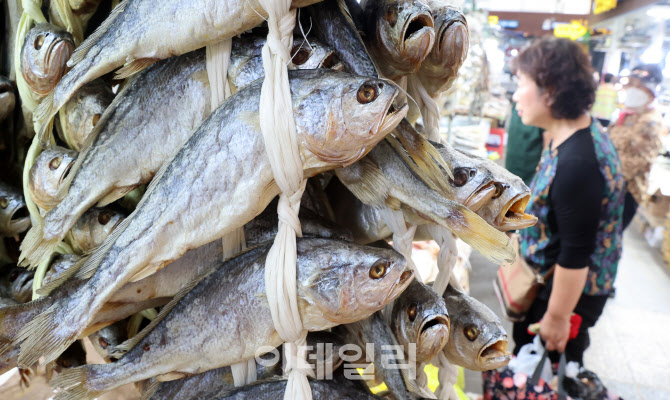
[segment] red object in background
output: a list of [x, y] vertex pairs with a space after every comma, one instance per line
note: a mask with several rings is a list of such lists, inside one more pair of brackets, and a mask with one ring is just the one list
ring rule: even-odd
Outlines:
[[[582, 322], [582, 318], [580, 315], [573, 313], [570, 318], [570, 331], [568, 341], [576, 338], [579, 332]], [[534, 335], [539, 334], [541, 321], [540, 322], [532, 324], [528, 326], [527, 331], [530, 335]]]
[[489, 151], [494, 151], [498, 152], [502, 156], [504, 153], [504, 144], [505, 128], [491, 128], [486, 142], [486, 149]]
[[580, 315], [573, 313], [570, 318], [570, 331], [569, 340], [574, 339], [577, 337], [582, 322], [582, 318]]

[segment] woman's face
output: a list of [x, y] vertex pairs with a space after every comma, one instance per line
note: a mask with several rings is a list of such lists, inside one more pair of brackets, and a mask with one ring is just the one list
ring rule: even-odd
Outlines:
[[518, 87], [513, 96], [513, 100], [516, 104], [516, 109], [524, 124], [545, 128], [548, 122], [552, 119], [551, 110], [548, 104], [548, 95], [542, 93], [532, 78], [520, 70], [517, 74], [518, 80]]

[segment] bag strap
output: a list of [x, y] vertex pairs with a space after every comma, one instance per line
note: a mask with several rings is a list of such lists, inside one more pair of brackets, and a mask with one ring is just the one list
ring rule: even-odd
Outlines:
[[567, 362], [565, 353], [562, 353], [560, 356], [558, 372], [558, 387], [557, 392], [558, 395], [557, 400], [566, 400], [566, 394], [563, 383], [564, 382], [566, 365]]
[[537, 385], [539, 381], [545, 362], [548, 356], [548, 350], [545, 349], [539, 362], [534, 371], [530, 381], [529, 384], [533, 386]]
[[[564, 388], [563, 381], [565, 377], [565, 371], [567, 362], [565, 353], [561, 353], [560, 357], [558, 371], [558, 379], [557, 400], [566, 400], [567, 396]], [[529, 385], [534, 386], [538, 384], [545, 362], [548, 356], [549, 351], [545, 349], [542, 356], [532, 375]]]

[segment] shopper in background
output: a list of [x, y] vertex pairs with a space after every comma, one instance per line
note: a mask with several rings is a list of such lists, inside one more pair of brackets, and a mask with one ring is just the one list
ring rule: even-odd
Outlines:
[[623, 169], [623, 173], [626, 183], [626, 191], [623, 221], [623, 230], [629, 225], [635, 214], [639, 203], [645, 201], [648, 184], [648, 175], [653, 161], [658, 155], [662, 145], [660, 137], [664, 129], [663, 125], [662, 116], [653, 106], [657, 89], [663, 78], [660, 66], [645, 64], [632, 69], [629, 82], [624, 89], [626, 94], [624, 104], [625, 108], [620, 112], [619, 118], [615, 125], [609, 128], [609, 135], [617, 150]]
[[[596, 323], [602, 312], [616, 274], [621, 251], [621, 223], [624, 193], [624, 183], [620, 164], [613, 143], [599, 129], [599, 125], [590, 117], [589, 112], [594, 101], [596, 88], [588, 55], [575, 43], [565, 39], [547, 38], [540, 40], [521, 52], [514, 63], [514, 71], [519, 79], [519, 86], [513, 97], [523, 123], [545, 129], [546, 146], [531, 185], [532, 195], [527, 211], [539, 217], [537, 224], [520, 232], [520, 254], [530, 266], [545, 275], [553, 267], [555, 272], [539, 292], [524, 321], [514, 324], [515, 355], [523, 345], [531, 342], [533, 338], [527, 331], [528, 325], [541, 320], [540, 333], [554, 362], [558, 360], [558, 352], [566, 352], [567, 360], [583, 363], [583, 353], [589, 345], [588, 329]], [[577, 337], [568, 342], [572, 312], [581, 315], [583, 321]]]
[[542, 135], [544, 131], [540, 128], [524, 124], [519, 116], [516, 108], [516, 104], [513, 104], [512, 111], [508, 123], [507, 130], [508, 138], [506, 147], [505, 168], [522, 179], [526, 185], [530, 185], [538, 164], [542, 152], [543, 142]]
[[609, 125], [611, 116], [615, 112], [617, 105], [618, 94], [612, 82], [613, 78], [613, 74], [606, 73], [602, 82], [596, 92], [595, 101], [592, 110], [592, 115], [599, 120], [603, 127], [607, 127]]

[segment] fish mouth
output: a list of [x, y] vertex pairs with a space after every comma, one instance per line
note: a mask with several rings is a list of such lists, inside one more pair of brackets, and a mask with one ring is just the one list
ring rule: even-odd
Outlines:
[[444, 315], [438, 315], [425, 320], [420, 329], [420, 333], [422, 334], [426, 332], [431, 329], [436, 330], [445, 329], [446, 327], [447, 332], [450, 328], [450, 320], [448, 316]]
[[416, 64], [417, 69], [430, 52], [434, 44], [435, 40], [434, 22], [432, 16], [426, 12], [420, 12], [412, 15], [406, 22], [403, 28], [403, 52], [406, 59], [410, 60], [412, 64]]
[[69, 174], [75, 163], [74, 160], [71, 160], [65, 168], [62, 174], [59, 179], [58, 183], [58, 187], [60, 187], [63, 182], [67, 177]]
[[424, 31], [429, 30], [434, 30], [434, 21], [432, 17], [429, 13], [425, 12], [419, 12], [421, 13], [416, 13], [407, 19], [403, 28], [403, 42], [407, 43], [406, 42], [414, 37], [420, 36]]
[[56, 77], [60, 78], [68, 70], [67, 63], [74, 51], [74, 43], [67, 39], [56, 39], [51, 42], [47, 50], [48, 58], [48, 67], [49, 71], [53, 66], [60, 68], [62, 71], [54, 71]]
[[523, 229], [535, 225], [538, 217], [525, 213], [526, 207], [530, 200], [530, 194], [521, 194], [516, 196], [505, 205], [495, 221], [497, 228], [504, 230], [508, 230]]
[[438, 37], [438, 50], [450, 56], [446, 65], [452, 66], [463, 62], [467, 56], [469, 48], [469, 33], [467, 25], [463, 19], [456, 17], [458, 18], [451, 19], [441, 26]]
[[10, 230], [16, 234], [20, 234], [27, 230], [31, 224], [30, 215], [27, 206], [23, 205], [13, 211], [11, 215], [9, 224], [10, 226]]
[[381, 135], [385, 136], [395, 129], [398, 125], [405, 117], [409, 109], [407, 104], [403, 105], [401, 108], [397, 109], [393, 103], [397, 95], [396, 95], [391, 99], [389, 100], [388, 109], [379, 126], [378, 130]]
[[490, 369], [494, 369], [507, 364], [511, 358], [511, 353], [507, 351], [508, 345], [508, 340], [506, 339], [493, 339], [481, 350], [478, 356], [478, 359], [480, 366]]

